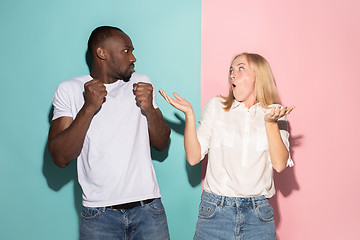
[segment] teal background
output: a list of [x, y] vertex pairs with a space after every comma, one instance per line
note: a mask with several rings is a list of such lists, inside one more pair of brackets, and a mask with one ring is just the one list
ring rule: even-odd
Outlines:
[[[57, 168], [52, 162], [46, 147], [53, 93], [60, 82], [72, 77], [90, 73], [85, 58], [87, 40], [92, 30], [99, 25], [111, 25], [120, 27], [132, 38], [137, 59], [136, 71], [147, 74], [151, 77], [156, 89], [162, 88], [169, 93], [176, 91], [191, 102], [199, 118], [200, 114], [200, 38], [201, 4], [200, 0], [184, 0], [180, 1], [158, 0], [152, 1], [140, 0], [126, 1], [104, 0], [51, 1], [47, 0], [2, 0], [0, 4], [1, 47], [0, 66], [1, 79], [0, 158], [0, 191], [1, 221], [0, 225], [1, 239], [78, 239], [79, 212], [81, 208], [81, 190], [77, 182], [75, 161], [64, 169]], [[191, 167], [186, 163], [183, 147], [183, 139], [184, 117], [165, 102], [158, 93], [157, 102], [172, 130], [170, 147], [163, 153], [153, 152], [154, 163], [169, 223], [171, 239], [191, 239], [194, 233], [201, 190], [201, 166]]]

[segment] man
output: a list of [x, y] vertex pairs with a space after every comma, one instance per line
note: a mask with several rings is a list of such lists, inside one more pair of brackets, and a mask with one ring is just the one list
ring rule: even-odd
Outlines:
[[169, 239], [169, 234], [166, 217], [160, 198], [160, 193], [152, 163], [150, 152], [150, 145], [160, 151], [167, 147], [170, 133], [170, 129], [165, 122], [155, 100], [155, 94], [150, 79], [144, 74], [134, 73], [134, 64], [136, 60], [133, 54], [134, 47], [130, 38], [121, 30], [115, 27], [103, 26], [97, 28], [92, 32], [88, 42], [88, 47], [93, 63], [91, 74], [74, 78], [61, 83], [56, 90], [53, 101], [54, 109], [54, 115], [49, 132], [49, 150], [55, 163], [60, 167], [66, 167], [72, 160], [77, 158], [78, 177], [83, 193], [83, 209], [81, 214], [80, 233], [80, 239]]

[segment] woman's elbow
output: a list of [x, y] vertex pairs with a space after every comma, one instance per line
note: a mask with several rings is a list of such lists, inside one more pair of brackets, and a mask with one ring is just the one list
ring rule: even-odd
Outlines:
[[283, 164], [279, 164], [281, 165], [273, 166], [273, 167], [275, 171], [279, 173], [286, 169], [286, 163], [285, 165]]
[[287, 165], [287, 158], [285, 159], [283, 159], [275, 164], [273, 164], [273, 169], [277, 172], [279, 173], [286, 169]]
[[201, 156], [197, 157], [187, 157], [187, 160], [190, 165], [193, 166], [197, 165], [201, 160], [201, 158], [200, 160]]

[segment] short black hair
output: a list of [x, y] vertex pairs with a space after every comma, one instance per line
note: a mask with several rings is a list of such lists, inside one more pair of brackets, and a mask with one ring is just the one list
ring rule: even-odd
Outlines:
[[93, 30], [89, 38], [88, 43], [88, 50], [92, 56], [98, 45], [104, 41], [105, 40], [112, 36], [112, 31], [119, 31], [123, 33], [124, 33], [122, 30], [116, 27], [108, 26], [100, 26]]

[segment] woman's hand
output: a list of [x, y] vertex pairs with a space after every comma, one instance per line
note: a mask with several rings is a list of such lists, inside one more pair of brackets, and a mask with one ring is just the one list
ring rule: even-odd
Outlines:
[[272, 107], [270, 113], [266, 114], [264, 118], [265, 120], [265, 127], [268, 140], [270, 157], [273, 168], [278, 172], [282, 171], [286, 168], [288, 159], [289, 157], [289, 153], [281, 137], [278, 124], [278, 120], [282, 117], [289, 114], [295, 108], [294, 106], [288, 107], [279, 106], [275, 107]]
[[186, 114], [193, 113], [193, 109], [190, 103], [176, 93], [173, 94], [176, 99], [172, 98], [168, 95], [164, 91], [160, 89], [159, 91], [160, 93], [168, 103], [170, 103], [172, 106]]
[[201, 147], [197, 137], [197, 136], [194, 111], [193, 110], [191, 104], [181, 97], [178, 94], [174, 93], [175, 99], [168, 96], [164, 91], [160, 89], [159, 91], [166, 101], [179, 110], [185, 113], [185, 118], [184, 141], [184, 146], [186, 154], [187, 160], [189, 164], [193, 166], [200, 162], [201, 158]]
[[264, 118], [265, 120], [265, 122], [267, 122], [271, 123], [276, 122], [282, 117], [291, 113], [291, 111], [296, 107], [294, 106], [289, 106], [291, 107], [284, 106], [286, 107], [280, 106], [276, 106], [278, 107], [272, 107], [270, 113], [266, 114]]

